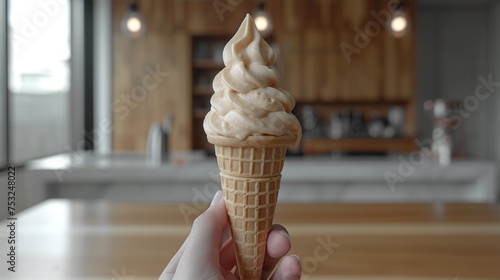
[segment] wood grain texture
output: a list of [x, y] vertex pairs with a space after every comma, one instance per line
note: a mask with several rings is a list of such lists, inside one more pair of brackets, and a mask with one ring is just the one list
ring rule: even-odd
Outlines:
[[[214, 6], [214, 1], [199, 1], [143, 0], [138, 1], [140, 12], [145, 20], [146, 30], [144, 36], [134, 39], [125, 36], [120, 29], [120, 23], [124, 15], [129, 1], [121, 0], [113, 0], [113, 99], [115, 103], [113, 113], [113, 149], [117, 151], [126, 150], [145, 151], [148, 131], [153, 122], [161, 122], [167, 114], [174, 114], [173, 130], [170, 136], [170, 150], [190, 150], [192, 146], [192, 79], [191, 37], [195, 35], [229, 35], [234, 33], [246, 13], [253, 10], [253, 2], [246, 0], [242, 1], [219, 14]], [[139, 101], [134, 100], [132, 95], [137, 86], [142, 86], [144, 77], [149, 73], [145, 70], [148, 66], [168, 73], [168, 77], [152, 89], [147, 91], [147, 97]]]
[[[293, 95], [298, 103], [316, 103], [403, 102], [407, 112], [406, 125], [408, 138], [415, 135], [415, 37], [416, 1], [408, 1], [407, 13], [413, 26], [404, 38], [393, 38], [379, 22], [380, 31], [373, 36], [367, 35], [377, 23], [372, 12], [378, 13], [386, 9], [390, 0], [274, 0], [266, 1], [266, 8], [271, 15], [274, 23], [273, 40], [280, 49], [277, 56], [282, 86]], [[136, 39], [128, 38], [121, 33], [120, 26], [128, 1], [122, 0], [113, 0], [113, 150], [144, 151], [150, 126], [155, 121], [160, 122], [166, 114], [174, 114], [175, 118], [170, 143], [170, 150], [188, 150], [193, 148], [193, 138], [203, 137], [198, 118], [193, 121], [192, 98], [192, 36], [232, 36], [246, 14], [254, 11], [254, 0], [229, 1], [203, 1], [141, 0], [137, 2], [146, 22], [147, 31], [143, 37]], [[147, 66], [155, 68], [158, 64], [160, 70], [170, 73], [168, 77], [156, 87], [147, 91], [147, 98], [136, 102], [131, 96], [136, 87], [143, 84]], [[357, 49], [347, 59], [340, 46], [343, 42]], [[215, 2], [225, 4], [216, 8]], [[199, 128], [193, 132], [193, 124]]]
[[[405, 107], [406, 115], [405, 127], [407, 137], [416, 138], [416, 48], [416, 32], [417, 21], [416, 13], [417, 1], [406, 0], [402, 2], [404, 6], [404, 11], [409, 20], [409, 31], [403, 36], [398, 38], [389, 33], [384, 33], [384, 48], [383, 63], [384, 67], [383, 76], [384, 80], [383, 97], [384, 101], [406, 101]], [[384, 0], [379, 2], [379, 14], [385, 11], [391, 11], [390, 8], [393, 1], [389, 0]]]
[[[394, 36], [389, 32], [383, 33], [384, 41], [384, 99], [389, 100], [411, 100], [415, 94], [416, 56], [416, 19], [415, 15], [416, 1], [403, 1], [404, 11], [408, 18], [410, 25], [410, 30], [403, 36], [399, 38]], [[393, 2], [392, 0], [384, 0], [379, 3], [379, 14], [391, 12], [389, 8]], [[385, 18], [383, 15], [381, 18]]]
[[[378, 19], [374, 14], [391, 14], [393, 10], [389, 10], [391, 0], [379, 0], [375, 1], [359, 0], [344, 1], [340, 0], [313, 0], [309, 1], [293, 0], [291, 1], [275, 1], [283, 12], [273, 15], [276, 21], [281, 23], [282, 29], [276, 30], [278, 40], [284, 47], [283, 59], [286, 66], [286, 86], [299, 102], [324, 101], [360, 102], [373, 101], [411, 101], [415, 93], [415, 13], [415, 1], [407, 1], [406, 10], [413, 28], [402, 38], [395, 38], [386, 28], [387, 15]], [[352, 47], [344, 53], [342, 45]]]
[[[304, 279], [343, 279], [357, 280], [404, 279], [416, 280], [447, 279], [500, 279], [500, 209], [499, 205], [474, 204], [278, 204], [275, 221], [286, 226], [291, 235], [293, 247], [292, 252], [300, 256], [304, 269]], [[205, 209], [205, 205], [177, 204], [142, 204], [49, 200], [20, 214], [18, 221], [18, 271], [14, 274], [3, 268], [0, 272], [0, 279], [60, 279], [71, 280], [122, 279], [156, 279], [187, 236], [194, 218]]]
[[[354, 1], [342, 1], [341, 28], [341, 38], [339, 46], [336, 50], [340, 53], [342, 58], [339, 62], [341, 76], [340, 81], [340, 100], [347, 101], [375, 101], [379, 99], [381, 95], [382, 82], [381, 78], [381, 53], [382, 51], [381, 36], [375, 36], [371, 37], [366, 34], [366, 27], [368, 23], [372, 21], [370, 11], [376, 10], [377, 1], [354, 0]], [[340, 47], [341, 42], [357, 50], [351, 53], [344, 53]]]
[[331, 152], [334, 151], [367, 152], [378, 152], [382, 151], [398, 153], [410, 153], [418, 149], [413, 138], [402, 138], [380, 139], [349, 138], [345, 139], [337, 139], [339, 140], [322, 138], [323, 139], [304, 139], [302, 142], [302, 150], [304, 154], [311, 155]]
[[[170, 141], [170, 149], [179, 150], [190, 150], [191, 126], [189, 119], [191, 114], [190, 107], [191, 98], [188, 93], [190, 86], [190, 53], [186, 51], [190, 48], [190, 42], [188, 34], [180, 29], [175, 21], [178, 10], [174, 5], [182, 5], [175, 1], [137, 1], [146, 26], [146, 33], [138, 39], [129, 38], [120, 31], [120, 23], [125, 13], [129, 1], [113, 0], [113, 99], [115, 103], [113, 112], [113, 150], [145, 150], [148, 131], [153, 122], [162, 122], [164, 117], [168, 114], [174, 114], [174, 123]], [[147, 69], [168, 73], [153, 86], [145, 86], [145, 79], [151, 73]], [[146, 92], [146, 96], [134, 100], [134, 92], [141, 88]], [[116, 103], [128, 98], [130, 103]], [[121, 104], [123, 110], [119, 110], [116, 104]]]

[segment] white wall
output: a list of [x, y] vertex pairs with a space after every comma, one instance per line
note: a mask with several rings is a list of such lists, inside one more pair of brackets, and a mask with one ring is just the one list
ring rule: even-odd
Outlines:
[[[490, 14], [489, 18], [491, 27], [489, 31], [490, 33], [490, 41], [492, 57], [491, 58], [491, 70], [494, 74], [494, 81], [500, 81], [500, 2], [496, 2], [490, 10]], [[495, 134], [492, 140], [494, 143], [494, 149], [495, 159], [497, 166], [497, 175], [500, 174], [500, 110], [497, 109], [500, 108], [500, 89], [494, 93], [493, 102], [490, 103], [495, 113], [494, 118], [495, 122], [491, 122], [491, 130], [495, 132]], [[499, 195], [499, 202], [500, 200], [500, 193]]]
[[[7, 145], [6, 140], [7, 135], [5, 135], [6, 133], [7, 120], [5, 119], [6, 99], [6, 88], [7, 80], [6, 82], [7, 62], [6, 51], [7, 45], [6, 22], [5, 20], [0, 20], [0, 88], [0, 152], [0, 168], [7, 164], [7, 151], [4, 147]], [[1, 1], [0, 10], [0, 19], [4, 19], [7, 13], [5, 5]]]
[[[421, 109], [424, 100], [429, 99], [443, 98], [451, 100], [463, 101], [467, 96], [474, 95], [478, 83], [478, 76], [488, 77], [491, 72], [490, 64], [491, 58], [489, 51], [490, 40], [489, 27], [489, 5], [485, 4], [479, 5], [455, 6], [451, 4], [446, 6], [424, 6], [419, 8], [417, 27], [418, 31], [417, 64], [418, 125], [419, 139], [430, 139], [431, 126], [428, 118]], [[493, 129], [491, 125], [495, 112], [494, 108], [491, 104], [491, 99], [481, 103], [478, 109], [470, 114], [470, 117], [464, 119], [465, 137], [469, 158], [492, 159], [495, 155], [491, 152], [495, 145]]]
[[417, 89], [417, 135], [422, 139], [430, 139], [432, 131], [432, 127], [430, 124], [430, 119], [424, 111], [423, 104], [427, 99], [434, 99], [438, 98], [439, 88], [438, 90], [439, 80], [436, 64], [438, 59], [437, 42], [438, 33], [436, 28], [433, 28], [437, 25], [438, 19], [437, 12], [430, 10], [419, 10], [417, 14]]

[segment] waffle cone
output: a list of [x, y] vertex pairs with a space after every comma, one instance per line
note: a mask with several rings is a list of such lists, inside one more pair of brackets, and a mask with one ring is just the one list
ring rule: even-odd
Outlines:
[[208, 136], [209, 142], [215, 145], [215, 150], [219, 167], [221, 171], [221, 183], [235, 248], [239, 275], [241, 280], [255, 280], [260, 279], [266, 250], [267, 234], [272, 225], [279, 191], [282, 171], [287, 147], [295, 138], [291, 136], [274, 137], [270, 136], [252, 136], [243, 141], [232, 138], [228, 138], [217, 136]]

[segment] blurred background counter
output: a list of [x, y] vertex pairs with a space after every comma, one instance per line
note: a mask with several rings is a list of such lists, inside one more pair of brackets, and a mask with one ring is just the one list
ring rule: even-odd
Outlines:
[[[457, 160], [446, 166], [427, 161], [418, 162], [407, 156], [401, 156], [373, 158], [337, 158], [330, 156], [318, 156], [316, 157], [289, 157], [285, 164], [280, 195], [280, 202], [470, 202], [487, 202], [494, 203], [497, 197], [495, 166], [493, 162], [476, 160]], [[29, 162], [18, 177], [18, 196], [22, 196], [23, 209], [35, 204], [47, 198], [102, 199], [115, 201], [208, 203], [220, 185], [215, 157], [205, 157], [196, 153], [172, 154], [170, 161], [160, 164], [154, 164], [146, 160], [145, 154], [135, 153], [128, 153], [99, 156], [92, 153], [74, 153], [53, 156]]]

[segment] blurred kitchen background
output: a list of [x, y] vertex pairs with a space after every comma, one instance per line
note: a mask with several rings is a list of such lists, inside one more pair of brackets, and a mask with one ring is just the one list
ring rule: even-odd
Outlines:
[[295, 97], [297, 103], [294, 112], [303, 125], [304, 135], [299, 150], [289, 150], [280, 195], [281, 202], [498, 202], [498, 174], [500, 167], [500, 99], [497, 92], [500, 84], [500, 2], [491, 0], [331, 0], [240, 0], [236, 1], [170, 0], [79, 0], [25, 1], [3, 0], [0, 9], [0, 166], [0, 184], [7, 183], [7, 166], [17, 166], [17, 202], [23, 209], [49, 198], [101, 199], [119, 201], [164, 202], [207, 202], [219, 185], [215, 157], [202, 128], [203, 118], [210, 107], [211, 83], [215, 74], [223, 68], [222, 50], [247, 13], [254, 15], [263, 35], [275, 51], [276, 65], [281, 76], [281, 85]]

